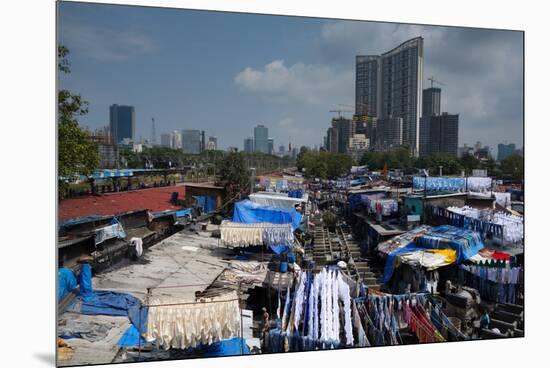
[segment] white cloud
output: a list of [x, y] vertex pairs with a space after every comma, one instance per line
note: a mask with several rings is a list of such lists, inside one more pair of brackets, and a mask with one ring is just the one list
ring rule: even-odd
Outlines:
[[91, 59], [102, 62], [122, 62], [149, 52], [153, 51], [153, 41], [151, 37], [137, 30], [116, 30], [94, 26], [83, 23], [78, 19], [67, 17], [61, 25], [62, 33], [61, 43], [68, 47], [71, 52], [77, 53]]
[[353, 94], [353, 76], [353, 71], [339, 71], [326, 65], [297, 63], [287, 66], [283, 60], [274, 60], [259, 70], [247, 67], [235, 76], [234, 81], [243, 91], [256, 93], [265, 98], [281, 102], [291, 102], [306, 103], [312, 105], [333, 105], [341, 102], [342, 94], [349, 95], [349, 99]]

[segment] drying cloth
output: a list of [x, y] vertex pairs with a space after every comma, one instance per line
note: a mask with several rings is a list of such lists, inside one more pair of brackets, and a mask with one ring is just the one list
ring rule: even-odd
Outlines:
[[237, 247], [245, 247], [259, 245], [263, 245], [263, 235], [264, 231], [263, 224], [241, 224], [225, 221], [220, 225], [221, 238], [222, 244]]
[[228, 221], [223, 221], [220, 228], [222, 244], [235, 247], [245, 247], [264, 244], [277, 249], [276, 247], [292, 247], [294, 240], [294, 234], [290, 224], [283, 224], [261, 223], [247, 224]]
[[456, 261], [456, 251], [449, 249], [431, 249], [427, 250], [421, 250], [415, 251], [408, 253], [403, 254], [399, 256], [399, 260], [402, 262], [412, 266], [421, 266], [425, 268], [429, 271], [434, 270], [440, 267], [452, 264]]
[[351, 315], [351, 303], [350, 290], [349, 286], [343, 279], [339, 272], [337, 278], [338, 289], [338, 293], [339, 299], [343, 302], [344, 306], [344, 328], [346, 340], [346, 346], [353, 346], [354, 340], [353, 335]]
[[130, 239], [130, 241], [131, 245], [135, 247], [138, 258], [139, 257], [142, 255], [143, 251], [143, 242], [142, 238], [134, 237]]
[[81, 321], [69, 319], [70, 320], [63, 321], [59, 324], [57, 332], [58, 336], [64, 339], [77, 338], [81, 338], [91, 342], [103, 340], [108, 334], [111, 328], [116, 326], [116, 322], [109, 322], [101, 323], [89, 321]]
[[146, 337], [147, 341], [155, 341], [158, 345], [167, 350], [171, 348], [184, 349], [202, 344], [209, 344], [239, 335], [240, 329], [240, 311], [236, 293], [232, 292], [220, 297], [210, 299], [211, 303], [204, 303], [200, 302], [189, 304], [177, 305], [178, 301], [174, 300], [167, 300], [154, 299], [149, 305], [149, 311]]
[[126, 234], [121, 224], [115, 219], [114, 219], [112, 224], [95, 230], [95, 245], [99, 244], [109, 239], [114, 238], [125, 238]]

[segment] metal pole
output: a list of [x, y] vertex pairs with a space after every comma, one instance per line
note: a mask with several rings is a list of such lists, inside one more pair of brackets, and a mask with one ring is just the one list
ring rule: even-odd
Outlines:
[[238, 287], [238, 299], [240, 315], [240, 327], [241, 347], [241, 355], [244, 355], [244, 342], [243, 329], [242, 310], [240, 297], [241, 293], [241, 283], [239, 280]]
[[140, 357], [141, 351], [141, 343], [142, 325], [141, 317], [142, 313], [142, 304], [140, 301], [139, 316], [139, 325], [138, 344], [138, 358]]

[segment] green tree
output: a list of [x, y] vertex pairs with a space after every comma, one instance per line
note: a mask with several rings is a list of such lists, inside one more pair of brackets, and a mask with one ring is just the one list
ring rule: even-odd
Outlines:
[[462, 167], [464, 168], [466, 175], [471, 175], [473, 169], [478, 169], [480, 168], [480, 164], [479, 160], [474, 157], [473, 155], [465, 153], [459, 160]]
[[243, 153], [231, 152], [219, 162], [218, 170], [220, 174], [220, 180], [226, 191], [226, 200], [231, 200], [238, 196], [242, 192], [246, 191], [249, 181], [249, 174], [245, 164]]
[[330, 153], [324, 152], [320, 155], [320, 159], [327, 162], [327, 176], [331, 179], [335, 179], [339, 177], [348, 173], [351, 168], [353, 164], [353, 159], [349, 155], [341, 153]]
[[501, 161], [501, 166], [500, 164], [501, 170], [503, 175], [519, 180], [524, 180], [524, 166], [523, 157], [518, 154], [514, 154]]
[[[91, 141], [88, 132], [80, 127], [78, 123], [78, 117], [85, 115], [88, 111], [88, 104], [80, 95], [72, 93], [65, 89], [58, 90], [58, 174], [60, 178], [70, 178], [80, 175], [88, 175], [98, 168], [99, 160], [99, 153], [96, 144]], [[64, 46], [59, 46], [58, 51], [58, 68], [61, 73], [70, 73], [70, 64], [67, 57], [70, 51]], [[64, 180], [60, 180], [59, 184], [60, 194], [61, 198], [66, 188], [66, 184]]]
[[350, 169], [353, 163], [351, 156], [341, 153], [321, 152], [306, 150], [302, 151], [297, 159], [297, 166], [300, 170], [305, 169], [305, 175], [309, 178], [334, 179], [347, 173]]

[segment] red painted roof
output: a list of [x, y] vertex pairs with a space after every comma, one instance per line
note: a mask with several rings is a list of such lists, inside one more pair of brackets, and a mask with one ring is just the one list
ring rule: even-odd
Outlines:
[[59, 221], [63, 222], [67, 220], [93, 215], [112, 215], [142, 209], [147, 209], [153, 212], [157, 212], [167, 210], [179, 210], [181, 207], [170, 204], [171, 193], [177, 191], [180, 199], [184, 199], [185, 195], [185, 191], [182, 185], [155, 188], [143, 189], [127, 192], [111, 193], [98, 196], [89, 196], [62, 200], [59, 205]]

